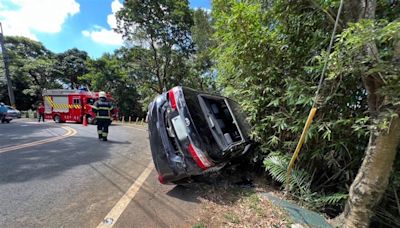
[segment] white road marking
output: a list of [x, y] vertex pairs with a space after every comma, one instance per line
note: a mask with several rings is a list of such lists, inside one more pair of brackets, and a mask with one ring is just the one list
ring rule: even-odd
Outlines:
[[101, 221], [97, 227], [98, 228], [109, 228], [113, 226], [117, 221], [121, 215], [125, 210], [129, 204], [133, 199], [153, 169], [153, 162], [151, 161], [147, 166], [146, 168], [140, 175], [128, 190], [105, 217], [102, 222]]

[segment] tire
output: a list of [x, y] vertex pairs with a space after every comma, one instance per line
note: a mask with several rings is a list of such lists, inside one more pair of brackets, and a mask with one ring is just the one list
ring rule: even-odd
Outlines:
[[60, 115], [55, 115], [53, 118], [56, 123], [61, 123], [61, 120]]

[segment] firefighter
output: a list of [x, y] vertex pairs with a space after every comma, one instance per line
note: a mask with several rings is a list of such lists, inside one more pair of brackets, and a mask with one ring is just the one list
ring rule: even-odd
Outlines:
[[93, 109], [96, 114], [97, 130], [99, 139], [105, 141], [107, 141], [108, 132], [108, 128], [111, 123], [111, 115], [113, 108], [113, 106], [111, 102], [107, 100], [105, 92], [101, 91], [100, 93], [99, 91], [99, 100], [94, 103], [93, 108]]

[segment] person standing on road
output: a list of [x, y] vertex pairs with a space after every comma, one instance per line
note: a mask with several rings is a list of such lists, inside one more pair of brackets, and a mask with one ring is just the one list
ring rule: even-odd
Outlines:
[[6, 112], [7, 114], [7, 109], [5, 105], [3, 104], [5, 103], [0, 103], [0, 120], [3, 124], [5, 122]]
[[113, 106], [111, 102], [107, 100], [106, 93], [102, 91], [100, 92], [99, 93], [99, 100], [94, 103], [93, 108], [93, 109], [96, 114], [96, 119], [98, 136], [100, 140], [107, 141], [108, 131], [109, 126], [111, 123], [111, 115], [113, 108]]
[[39, 103], [38, 112], [38, 122], [40, 122], [41, 118], [43, 122], [45, 122], [44, 118], [45, 108], [42, 103]]

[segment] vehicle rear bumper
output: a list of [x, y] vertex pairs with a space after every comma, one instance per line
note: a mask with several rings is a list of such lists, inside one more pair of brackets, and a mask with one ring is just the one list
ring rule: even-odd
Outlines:
[[[149, 131], [149, 137], [152, 155], [155, 166], [159, 175], [159, 179], [161, 183], [167, 183], [182, 179], [190, 176], [202, 174], [202, 170], [190, 159], [186, 159], [176, 154], [176, 150], [172, 144], [167, 132], [165, 124], [165, 119], [164, 115], [167, 107], [166, 103], [167, 101], [165, 94], [158, 97], [149, 107], [149, 121], [148, 125]], [[190, 156], [186, 152], [184, 156]]]

